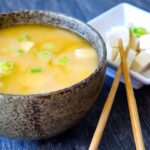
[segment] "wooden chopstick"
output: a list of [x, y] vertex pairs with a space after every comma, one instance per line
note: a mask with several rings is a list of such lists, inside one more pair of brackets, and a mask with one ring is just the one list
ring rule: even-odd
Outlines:
[[127, 96], [128, 105], [129, 109], [131, 122], [132, 126], [132, 130], [133, 134], [136, 147], [137, 150], [145, 150], [143, 138], [141, 129], [140, 122], [139, 118], [138, 111], [135, 98], [132, 86], [131, 79], [129, 74], [129, 70], [127, 66], [127, 63], [125, 58], [125, 54], [123, 48], [122, 40], [120, 38], [118, 41], [120, 54], [121, 58], [121, 63], [124, 76], [125, 83]]
[[[89, 150], [97, 150], [102, 136], [104, 129], [106, 125], [106, 123], [108, 119], [111, 109], [116, 93], [119, 83], [122, 72], [121, 63], [118, 69], [113, 83], [110, 91], [104, 106], [100, 117], [94, 134], [90, 145]], [[126, 55], [128, 54], [129, 48], [127, 48], [126, 51]]]
[[139, 53], [141, 51], [140, 46], [140, 44], [138, 40], [135, 50]]

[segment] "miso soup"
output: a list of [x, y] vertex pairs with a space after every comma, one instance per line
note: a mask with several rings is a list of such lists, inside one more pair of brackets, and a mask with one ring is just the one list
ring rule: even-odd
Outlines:
[[94, 72], [98, 65], [98, 56], [95, 50], [90, 43], [77, 34], [72, 32], [68, 30], [57, 27], [42, 25], [17, 25], [0, 29], [0, 93], [19, 94], [26, 94], [45, 93], [58, 90], [63, 89], [70, 86], [75, 84], [86, 78]]

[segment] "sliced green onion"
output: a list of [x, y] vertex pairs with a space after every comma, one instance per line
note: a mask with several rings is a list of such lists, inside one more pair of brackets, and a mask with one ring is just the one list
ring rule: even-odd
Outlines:
[[54, 50], [56, 48], [55, 44], [54, 44], [50, 42], [46, 42], [48, 43], [44, 43], [42, 47], [43, 49], [50, 50]]
[[42, 71], [42, 69], [40, 68], [31, 68], [31, 70], [29, 70], [33, 73], [37, 73]]
[[8, 52], [13, 52], [14, 49], [10, 47], [5, 48], [1, 49], [4, 50]]
[[20, 49], [17, 51], [18, 55], [22, 55], [26, 52], [22, 49]]
[[45, 46], [46, 48], [52, 50], [56, 48], [56, 46], [55, 45], [51, 43], [47, 43]]
[[2, 80], [2, 76], [3, 77], [1, 73], [0, 75], [0, 80]]
[[19, 41], [17, 42], [23, 42], [25, 40], [21, 37], [20, 36], [17, 40]]
[[150, 33], [144, 28], [142, 27], [134, 27], [132, 28], [131, 26], [130, 31], [130, 33], [134, 33], [136, 36], [137, 37], [139, 38], [140, 37], [143, 35]]
[[21, 42], [25, 41], [30, 40], [30, 36], [28, 35], [23, 35], [16, 40], [19, 42]]
[[43, 60], [48, 61], [52, 59], [52, 53], [49, 51], [45, 51], [47, 50], [43, 51], [42, 51], [38, 53], [38, 57]]
[[0, 65], [0, 69], [3, 71], [12, 71], [14, 68], [14, 64], [10, 61], [3, 61]]
[[70, 59], [66, 56], [65, 56], [61, 58], [60, 57], [59, 62], [61, 64], [66, 64], [69, 60]]
[[59, 46], [53, 43], [50, 42], [46, 42], [48, 43], [44, 43], [42, 46], [42, 49], [47, 50], [54, 52], [57, 52], [55, 53], [60, 52], [60, 50], [61, 50]]
[[10, 47], [5, 50], [11, 51], [14, 49]]

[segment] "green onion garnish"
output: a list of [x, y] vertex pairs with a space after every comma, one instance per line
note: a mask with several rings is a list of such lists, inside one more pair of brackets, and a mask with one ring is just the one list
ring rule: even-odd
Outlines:
[[134, 28], [131, 27], [130, 29], [130, 33], [134, 33], [136, 36], [137, 37], [139, 38], [140, 37], [143, 35], [148, 34], [148, 32], [145, 28], [141, 27], [132, 27]]
[[11, 51], [14, 49], [10, 47], [5, 50]]
[[30, 40], [30, 36], [28, 35], [23, 35], [16, 40], [19, 42], [21, 42], [25, 41]]
[[46, 45], [48, 49], [52, 50], [56, 48], [56, 46], [54, 44], [50, 43], [49, 43]]
[[42, 47], [44, 49], [48, 50], [52, 50], [56, 49], [56, 48], [55, 44], [49, 42], [45, 43]]
[[25, 40], [21, 37], [20, 36], [17, 40], [19, 41], [17, 42], [23, 42]]
[[3, 71], [12, 71], [14, 68], [14, 64], [10, 61], [3, 61], [0, 65], [0, 69]]
[[56, 43], [46, 42], [48, 43], [44, 43], [42, 46], [42, 49], [47, 50], [48, 50], [55, 53], [56, 52], [57, 53], [58, 51], [59, 53], [61, 49], [60, 49], [59, 45], [54, 44]]
[[2, 80], [2, 74], [0, 74], [0, 80]]
[[17, 52], [19, 56], [20, 55], [24, 54], [25, 51], [21, 49], [20, 48]]
[[61, 58], [60, 57], [59, 62], [61, 64], [66, 64], [69, 60], [70, 59], [66, 56], [65, 56]]
[[48, 61], [52, 59], [52, 53], [49, 51], [45, 51], [47, 50], [43, 51], [42, 51], [38, 53], [38, 56], [40, 59]]
[[31, 68], [31, 70], [29, 70], [33, 73], [37, 73], [42, 71], [42, 69], [40, 68]]

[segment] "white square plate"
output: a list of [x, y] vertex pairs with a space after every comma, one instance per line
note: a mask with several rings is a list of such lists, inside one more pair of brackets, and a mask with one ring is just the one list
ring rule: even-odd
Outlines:
[[[122, 3], [109, 10], [93, 19], [88, 22], [89, 26], [90, 25], [98, 31], [102, 36], [104, 40], [106, 39], [105, 34], [112, 26], [125, 25], [131, 23], [137, 26], [141, 26], [147, 28], [149, 31], [150, 27], [150, 13], [126, 3]], [[142, 75], [131, 70], [130, 71], [133, 86], [136, 90], [137, 89], [141, 88], [144, 85], [150, 85], [150, 76], [149, 78], [145, 77]], [[111, 61], [107, 60], [107, 75], [108, 75], [114, 78], [117, 68], [117, 66]], [[124, 82], [123, 78], [122, 77], [121, 81]], [[106, 52], [109, 53], [109, 52], [110, 51]]]

